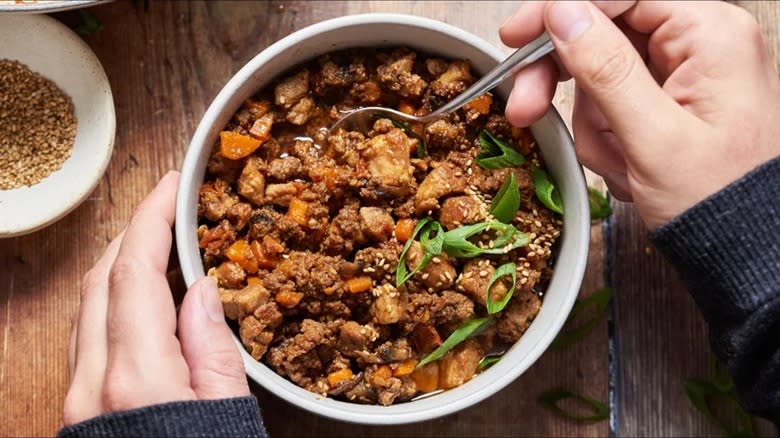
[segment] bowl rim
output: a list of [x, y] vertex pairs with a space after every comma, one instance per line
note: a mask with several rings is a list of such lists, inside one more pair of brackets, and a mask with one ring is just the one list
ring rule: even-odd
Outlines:
[[[33, 233], [51, 225], [60, 220], [72, 212], [86, 200], [99, 184], [108, 167], [113, 154], [116, 138], [116, 112], [114, 98], [110, 83], [100, 60], [87, 43], [72, 30], [58, 20], [47, 15], [37, 14], [8, 14], [0, 13], [0, 20], [8, 20], [38, 22], [43, 26], [49, 27], [59, 31], [70, 46], [78, 49], [89, 62], [86, 68], [93, 68], [98, 78], [98, 88], [104, 86], [101, 91], [105, 94], [105, 98], [110, 104], [105, 108], [108, 112], [106, 119], [107, 127], [107, 138], [105, 143], [101, 142], [99, 147], [92, 148], [97, 152], [101, 152], [103, 156], [95, 168], [94, 179], [87, 185], [77, 187], [80, 193], [72, 198], [69, 203], [56, 210], [52, 210], [49, 215], [39, 217], [32, 221], [16, 227], [0, 228], [0, 238], [17, 237]], [[77, 119], [77, 129], [87, 129]], [[47, 72], [37, 72], [47, 78]], [[36, 190], [36, 184], [26, 189]], [[25, 189], [25, 186], [9, 190]], [[24, 63], [23, 59], [17, 60]], [[76, 145], [74, 140], [74, 149]]]
[[[194, 170], [204, 147], [208, 147], [208, 135], [223, 109], [244, 83], [250, 80], [254, 72], [283, 52], [302, 42], [334, 29], [366, 24], [396, 24], [421, 28], [440, 33], [474, 47], [499, 62], [505, 56], [498, 48], [481, 38], [455, 26], [425, 17], [394, 13], [369, 13], [343, 16], [322, 21], [303, 28], [277, 41], [263, 50], [244, 65], [224, 86], [209, 106], [197, 127], [182, 165], [182, 177], [176, 205], [176, 242], [186, 242], [192, 230], [186, 226], [184, 218], [189, 214], [188, 195], [182, 188], [202, 183], [202, 175], [194, 175]], [[417, 404], [412, 402], [389, 406], [363, 405], [335, 400], [311, 393], [278, 375], [285, 383], [269, 381], [249, 361], [258, 364], [246, 351], [234, 334], [234, 340], [244, 360], [247, 374], [268, 391], [297, 407], [319, 415], [344, 422], [371, 425], [396, 425], [429, 420], [453, 413], [482, 401], [507, 386], [535, 363], [553, 340], [555, 336], [543, 335], [527, 348], [523, 360], [525, 365], [494, 376], [483, 386], [468, 385], [479, 377], [461, 386], [445, 392], [465, 393], [448, 403], [408, 412], [393, 412], [394, 407]], [[574, 256], [575, 264], [568, 267], [575, 284], [569, 286], [571, 291], [565, 295], [561, 308], [548, 326], [548, 330], [556, 334], [560, 331], [578, 294], [587, 262], [590, 231], [590, 219], [577, 224], [563, 224], [571, 228], [567, 232], [576, 234], [577, 243], [572, 245], [580, 250]], [[578, 192], [576, 205], [578, 217], [589, 217], [584, 175], [574, 155], [574, 146], [567, 127], [552, 105], [544, 117], [572, 153], [567, 157], [565, 167], [579, 169], [572, 182]], [[182, 273], [189, 287], [200, 277], [187, 263], [182, 263]], [[189, 260], [195, 252], [200, 261], [200, 253], [179, 243], [177, 247], [180, 260]], [[260, 362], [270, 373], [276, 373]], [[309, 395], [305, 398], [300, 391]]]

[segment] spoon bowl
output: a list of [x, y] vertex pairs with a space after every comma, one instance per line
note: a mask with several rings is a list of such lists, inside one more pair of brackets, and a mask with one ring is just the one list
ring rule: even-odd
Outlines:
[[554, 50], [554, 47], [546, 32], [514, 52], [466, 90], [441, 107], [424, 115], [418, 116], [411, 115], [392, 109], [380, 107], [363, 107], [349, 111], [329, 128], [329, 134], [341, 127], [348, 130], [368, 133], [374, 121], [380, 118], [391, 118], [410, 123], [419, 123], [426, 124], [438, 120], [499, 85], [506, 79]]

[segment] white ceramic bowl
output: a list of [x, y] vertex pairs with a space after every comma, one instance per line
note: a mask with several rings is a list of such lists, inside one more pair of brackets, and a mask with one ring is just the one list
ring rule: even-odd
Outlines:
[[[524, 372], [545, 350], [563, 325], [577, 295], [585, 268], [589, 241], [590, 218], [584, 176], [575, 156], [573, 145], [567, 129], [555, 110], [551, 110], [531, 128], [541, 148], [548, 168], [560, 188], [565, 210], [562, 241], [553, 276], [540, 312], [524, 335], [497, 364], [461, 386], [424, 399], [390, 406], [362, 405], [322, 397], [298, 387], [248, 355], [237, 339], [248, 375], [271, 392], [293, 404], [309, 411], [342, 421], [376, 425], [399, 424], [432, 419], [466, 408], [496, 393]], [[204, 275], [196, 235], [198, 190], [202, 183], [209, 154], [221, 130], [246, 98], [254, 94], [286, 70], [302, 62], [327, 52], [351, 47], [406, 46], [445, 57], [468, 59], [479, 73], [485, 73], [504, 57], [501, 51], [483, 40], [460, 29], [434, 20], [397, 14], [367, 14], [341, 17], [316, 24], [294, 33], [270, 46], [250, 61], [228, 82], [207, 110], [195, 133], [185, 158], [177, 201], [176, 236], [182, 270], [188, 286]], [[505, 99], [508, 95], [510, 83], [496, 91]]]
[[24, 63], [32, 70], [51, 80], [72, 99], [77, 120], [77, 130], [72, 152], [61, 168], [33, 186], [0, 191], [0, 238], [24, 234], [37, 230], [61, 218], [78, 206], [93, 190], [102, 176], [110, 159], [113, 148], [116, 123], [112, 93], [105, 73], [96, 56], [82, 39], [59, 21], [43, 15], [0, 15], [0, 59], [11, 59]]

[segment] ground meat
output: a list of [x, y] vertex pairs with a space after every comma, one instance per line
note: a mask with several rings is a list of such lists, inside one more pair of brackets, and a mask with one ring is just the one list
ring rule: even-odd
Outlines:
[[439, 205], [438, 199], [445, 196], [463, 193], [467, 185], [466, 178], [463, 177], [463, 171], [452, 162], [445, 162], [439, 164], [434, 170], [430, 172], [420, 185], [415, 196], [415, 206], [417, 214], [422, 214], [431, 210], [437, 209]]
[[[461, 291], [474, 301], [482, 305], [486, 304], [486, 295], [487, 287], [491, 278], [495, 271], [495, 267], [486, 260], [471, 260], [464, 266], [462, 274], [458, 279], [457, 284], [458, 291]], [[511, 286], [507, 277], [503, 277], [494, 283], [491, 289], [491, 300], [497, 301], [503, 298]]]
[[235, 241], [237, 234], [235, 229], [230, 224], [227, 219], [221, 221], [218, 225], [210, 229], [205, 225], [201, 225], [202, 231], [199, 240], [199, 247], [203, 252], [203, 256], [204, 264], [208, 267], [212, 266], [224, 255], [224, 251]]
[[484, 220], [487, 216], [489, 206], [484, 202], [474, 196], [458, 196], [447, 198], [443, 203], [439, 215], [439, 221], [445, 229], [451, 230], [461, 226], [476, 223]]
[[403, 130], [395, 128], [384, 134], [377, 135], [369, 140], [367, 147], [363, 152], [363, 158], [367, 160], [366, 166], [370, 177], [369, 185], [378, 197], [391, 196], [403, 196], [412, 192], [415, 187], [415, 182], [409, 154], [411, 140], [406, 135]]
[[347, 356], [354, 356], [354, 351], [366, 351], [378, 337], [377, 331], [370, 325], [361, 325], [354, 321], [348, 321], [339, 328], [339, 337], [336, 348]]
[[296, 125], [303, 125], [309, 120], [315, 107], [314, 101], [310, 98], [304, 97], [295, 104], [286, 115], [286, 120], [290, 123]]
[[283, 80], [275, 87], [275, 104], [283, 107], [289, 109], [305, 96], [308, 92], [309, 86], [309, 70], [303, 70], [298, 73]]
[[249, 203], [241, 202], [236, 202], [227, 210], [226, 217], [236, 230], [241, 231], [247, 224], [252, 212], [252, 207]]
[[359, 211], [360, 221], [360, 225], [362, 233], [369, 238], [379, 242], [387, 240], [393, 233], [395, 223], [391, 215], [384, 209], [377, 207], [361, 207]]
[[[428, 288], [429, 292], [440, 291], [449, 288], [453, 285], [457, 272], [454, 267], [451, 259], [446, 254], [442, 253], [431, 260], [417, 275], [422, 283]], [[410, 272], [419, 264], [424, 254], [423, 248], [420, 243], [414, 242], [409, 248], [407, 253], [406, 260], [407, 267]]]
[[287, 157], [275, 159], [268, 163], [267, 175], [275, 180], [284, 182], [303, 177], [305, 173], [302, 162], [299, 158], [292, 156], [287, 156]]
[[528, 328], [532, 320], [539, 312], [541, 305], [541, 299], [534, 293], [530, 291], [517, 291], [503, 313], [497, 324], [497, 331], [501, 339], [507, 342], [516, 342]]
[[420, 76], [412, 72], [416, 56], [414, 52], [400, 50], [393, 53], [392, 57], [385, 64], [378, 67], [377, 72], [380, 83], [387, 88], [398, 93], [401, 96], [407, 97], [416, 96], [420, 96], [427, 84]]
[[236, 263], [231, 261], [225, 261], [216, 268], [212, 268], [208, 271], [208, 275], [216, 280], [219, 286], [224, 288], [233, 289], [242, 287], [246, 277], [246, 273], [242, 267]]
[[399, 260], [399, 256], [402, 248], [398, 242], [392, 241], [388, 241], [376, 247], [369, 247], [359, 250], [355, 255], [355, 263], [363, 275], [367, 275], [375, 280], [380, 281], [395, 273], [395, 270]]
[[338, 274], [338, 268], [343, 261], [340, 257], [325, 256], [317, 253], [292, 251], [287, 258], [281, 261], [272, 272], [275, 274], [281, 276], [294, 285], [294, 290], [302, 293], [313, 298], [323, 298], [341, 291], [343, 281]]
[[253, 203], [258, 206], [263, 204], [265, 189], [265, 177], [263, 173], [265, 169], [265, 164], [260, 158], [252, 157], [246, 161], [245, 165], [237, 182], [237, 190], [239, 194]]
[[425, 137], [426, 144], [430, 149], [459, 150], [469, 149], [470, 143], [465, 135], [466, 129], [463, 123], [451, 123], [445, 119], [440, 119], [426, 126], [426, 139]]
[[231, 194], [231, 186], [223, 180], [217, 179], [212, 183], [204, 183], [201, 187], [199, 194], [198, 213], [198, 217], [204, 217], [211, 221], [218, 221], [224, 218], [229, 210], [237, 201], [236, 197]]
[[351, 204], [342, 208], [330, 224], [326, 236], [321, 245], [322, 251], [328, 254], [348, 254], [352, 252], [355, 244], [364, 241], [365, 238], [360, 223], [360, 216], [357, 204]]
[[282, 215], [275, 210], [270, 206], [266, 206], [252, 211], [249, 220], [248, 235], [253, 239], [260, 239], [266, 235], [277, 236], [279, 235], [276, 225], [280, 220]]

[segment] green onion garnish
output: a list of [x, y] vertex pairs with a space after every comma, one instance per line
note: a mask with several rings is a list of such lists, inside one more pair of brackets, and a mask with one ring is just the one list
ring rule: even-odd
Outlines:
[[[417, 224], [412, 234], [405, 244], [401, 253], [396, 271], [396, 286], [397, 288], [418, 272], [426, 267], [435, 256], [441, 253], [444, 240], [444, 234], [440, 223], [429, 218], [423, 218]], [[423, 248], [424, 254], [419, 262], [410, 273], [405, 262], [407, 252], [418, 234], [420, 234], [420, 243]], [[433, 239], [431, 239], [431, 233], [436, 233]]]
[[510, 171], [493, 199], [489, 212], [498, 220], [505, 223], [510, 223], [519, 209], [520, 205], [520, 195], [519, 190], [514, 172]]
[[459, 327], [435, 350], [424, 357], [417, 365], [418, 368], [441, 358], [453, 348], [468, 338], [480, 333], [482, 329], [494, 322], [493, 317], [486, 317], [474, 319], [466, 321]]
[[[528, 244], [530, 240], [526, 234], [518, 230], [514, 226], [494, 221], [462, 226], [444, 233], [443, 250], [451, 256], [461, 258], [471, 258], [486, 254], [504, 254], [514, 249]], [[475, 235], [482, 233], [488, 231], [496, 231], [497, 233], [490, 246], [485, 248], [482, 248], [467, 240]]]
[[537, 167], [533, 167], [532, 172], [532, 177], [535, 188], [535, 192], [538, 199], [549, 209], [559, 214], [563, 214], [563, 206], [559, 191], [552, 182], [546, 172]]
[[[609, 409], [605, 404], [585, 395], [578, 394], [566, 389], [557, 388], [540, 395], [537, 400], [546, 408], [555, 413], [569, 419], [580, 422], [596, 422], [609, 418]], [[566, 411], [558, 406], [558, 402], [569, 398], [573, 398], [581, 401], [587, 404], [594, 414], [591, 415], [577, 415]]]
[[496, 169], [510, 167], [516, 167], [525, 163], [525, 158], [517, 151], [498, 138], [494, 137], [488, 130], [482, 130], [479, 135], [478, 140], [483, 150], [476, 157], [476, 161], [478, 165], [485, 169]]
[[597, 220], [605, 218], [609, 216], [613, 213], [612, 209], [608, 200], [599, 190], [589, 186], [588, 189], [591, 220]]
[[98, 31], [103, 27], [102, 23], [90, 12], [81, 8], [78, 12], [82, 21], [80, 25], [74, 28], [74, 31], [83, 36], [87, 36], [92, 35]]
[[478, 365], [478, 369], [481, 371], [486, 369], [498, 362], [501, 358], [501, 355], [490, 355], [483, 357], [480, 361]]
[[[515, 263], [509, 262], [498, 267], [491, 277], [486, 290], [486, 307], [489, 314], [494, 314], [502, 311], [510, 300], [515, 290], [516, 284], [516, 267]], [[511, 287], [500, 301], [496, 302], [492, 301], [492, 299], [490, 291], [494, 283], [503, 276], [511, 276], [512, 280], [512, 285]]]
[[609, 302], [612, 296], [612, 289], [606, 287], [598, 290], [586, 298], [577, 301], [567, 319], [567, 323], [574, 319], [574, 317], [585, 309], [592, 307], [594, 308], [594, 315], [580, 326], [562, 331], [551, 344], [551, 348], [558, 349], [568, 346], [578, 341], [583, 338], [594, 329], [606, 314], [606, 310]]
[[[725, 391], [718, 385], [711, 381], [698, 379], [687, 379], [684, 383], [686, 393], [689, 400], [697, 410], [707, 417], [710, 422], [717, 427], [722, 430], [730, 437], [751, 437], [755, 436], [753, 426], [752, 417], [740, 406], [733, 393], [733, 388]], [[737, 420], [733, 429], [714, 415], [710, 404], [718, 400], [724, 402], [726, 406], [729, 406], [734, 413]]]

